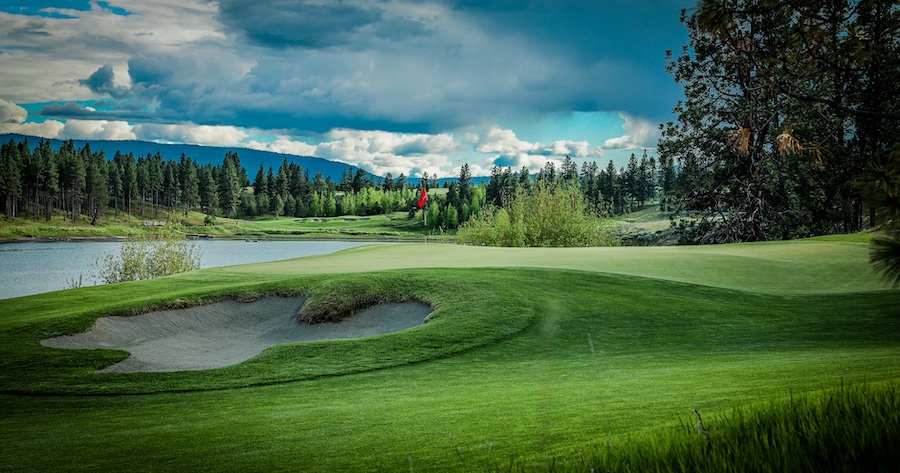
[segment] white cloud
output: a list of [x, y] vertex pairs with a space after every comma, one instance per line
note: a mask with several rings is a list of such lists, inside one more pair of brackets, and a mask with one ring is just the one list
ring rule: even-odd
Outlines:
[[499, 153], [512, 154], [532, 152], [536, 150], [536, 146], [532, 143], [526, 142], [518, 138], [513, 130], [503, 129], [496, 125], [492, 125], [481, 137], [475, 147], [478, 152], [485, 153]]
[[77, 139], [118, 140], [132, 140], [137, 138], [131, 125], [123, 121], [91, 120], [79, 120], [69, 119], [60, 131], [57, 137], [63, 139]]
[[603, 151], [598, 147], [589, 150], [590, 143], [586, 141], [558, 140], [549, 145], [545, 145], [538, 143], [535, 145], [541, 150], [540, 154], [547, 156], [569, 156], [575, 158], [583, 158], [587, 157], [598, 158], [603, 156]]
[[529, 142], [519, 139], [513, 131], [494, 125], [487, 130], [474, 144], [475, 150], [482, 153], [495, 154], [485, 162], [490, 166], [511, 167], [515, 169], [527, 168], [531, 172], [536, 172], [550, 162], [559, 167], [564, 157], [568, 156], [572, 158], [601, 158], [604, 152], [598, 147], [590, 148], [589, 141], [557, 140], [549, 144], [538, 142]]
[[46, 138], [56, 138], [64, 125], [61, 121], [49, 120], [38, 123], [33, 122], [25, 123], [28, 114], [26, 110], [15, 103], [0, 98], [0, 133], [15, 133]]
[[[473, 164], [469, 163], [469, 169], [470, 175], [474, 177], [483, 176], [490, 176], [490, 169], [481, 166], [477, 164]], [[462, 167], [463, 166], [458, 166], [451, 170], [451, 177], [459, 177]]]
[[140, 140], [188, 143], [203, 145], [228, 146], [246, 146], [241, 142], [250, 136], [246, 130], [231, 126], [216, 126], [189, 124], [143, 124], [135, 125], [133, 129], [135, 137]]
[[16, 104], [0, 98], [0, 126], [12, 124], [22, 124], [27, 118], [27, 111]]
[[538, 142], [529, 142], [519, 139], [513, 130], [505, 129], [493, 124], [475, 143], [475, 149], [482, 153], [498, 153], [508, 155], [514, 155], [522, 153], [534, 155], [563, 157], [567, 155], [574, 158], [595, 157], [602, 157], [604, 151], [597, 147], [589, 149], [590, 145], [589, 141], [557, 140], [549, 144]]
[[402, 173], [407, 175], [420, 176], [424, 172], [442, 177], [453, 176], [448, 170], [452, 168], [453, 163], [447, 155], [459, 152], [464, 149], [452, 134], [410, 134], [376, 131], [337, 129], [325, 134], [328, 140], [318, 144], [315, 149], [315, 156], [359, 166], [377, 175], [383, 175], [389, 172], [396, 176]]
[[527, 168], [531, 174], [535, 173], [543, 168], [548, 162], [552, 162], [558, 170], [563, 162], [559, 159], [555, 159], [540, 155], [532, 155], [525, 153], [518, 153], [513, 155], [499, 155], [487, 160], [487, 163], [492, 166], [498, 166], [504, 168], [508, 167], [517, 171], [523, 168]]
[[0, 83], [0, 96], [8, 97], [20, 103], [29, 102], [84, 100], [86, 89], [78, 85], [78, 79], [87, 78], [102, 65], [110, 64], [117, 70], [124, 71], [130, 58], [158, 51], [174, 51], [186, 45], [207, 41], [220, 41], [226, 37], [214, 17], [217, 7], [216, 3], [203, 0], [155, 0], [151, 2], [133, 1], [118, 1], [116, 6], [122, 6], [133, 14], [126, 16], [118, 15], [93, 3], [93, 8], [87, 11], [66, 10], [66, 14], [76, 18], [55, 18], [19, 15], [0, 12], [0, 42], [3, 46], [3, 52], [0, 56], [0, 69], [3, 79]]
[[279, 138], [270, 142], [263, 142], [252, 140], [247, 143], [247, 147], [253, 149], [300, 156], [316, 156], [316, 146], [300, 141], [296, 141], [285, 138]]
[[646, 120], [633, 117], [625, 113], [618, 114], [624, 122], [622, 126], [625, 134], [618, 137], [609, 139], [604, 142], [603, 148], [610, 149], [652, 149], [656, 147], [659, 135], [658, 126]]
[[32, 122], [15, 125], [8, 129], [3, 132], [24, 134], [30, 136], [36, 136], [46, 138], [58, 138], [60, 131], [64, 128], [64, 123], [54, 120], [48, 120], [43, 122], [37, 123]]

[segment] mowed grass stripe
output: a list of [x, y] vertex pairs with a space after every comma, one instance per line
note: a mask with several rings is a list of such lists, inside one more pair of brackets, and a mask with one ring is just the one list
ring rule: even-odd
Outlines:
[[322, 274], [409, 268], [439, 268], [530, 267], [568, 269], [629, 275], [745, 291], [778, 294], [822, 294], [885, 290], [885, 286], [868, 263], [868, 243], [832, 241], [795, 241], [746, 244], [675, 247], [534, 248], [498, 248], [435, 244], [390, 244], [358, 247], [330, 255], [302, 258], [271, 263], [207, 270], [223, 274]]

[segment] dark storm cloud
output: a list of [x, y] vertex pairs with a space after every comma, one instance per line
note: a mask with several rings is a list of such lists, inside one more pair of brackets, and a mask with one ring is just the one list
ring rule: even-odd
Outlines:
[[665, 50], [678, 50], [687, 40], [686, 32], [678, 23], [680, 10], [694, 2], [678, 0], [557, 0], [544, 2], [448, 0], [448, 4], [467, 14], [484, 29], [499, 35], [522, 35], [541, 48], [543, 55], [566, 57], [571, 68], [567, 73], [567, 79], [557, 84], [569, 90], [560, 106], [578, 110], [627, 110], [637, 115], [659, 117], [668, 115], [681, 91], [665, 70]]
[[354, 36], [358, 32], [377, 23], [382, 17], [382, 11], [375, 5], [365, 7], [343, 2], [328, 2], [322, 3], [299, 0], [281, 0], [273, 2], [261, 2], [257, 0], [228, 0], [220, 2], [220, 19], [226, 26], [244, 34], [254, 42], [267, 46], [279, 48], [289, 47], [318, 48], [349, 44], [355, 41]]
[[77, 80], [79, 84], [89, 88], [92, 91], [101, 94], [107, 94], [114, 98], [121, 99], [131, 94], [128, 88], [115, 85], [113, 65], [109, 64], [105, 64], [86, 79]]
[[[320, 133], [339, 128], [417, 133], [435, 133], [489, 125], [502, 116], [583, 111], [624, 111], [633, 116], [665, 121], [680, 92], [664, 69], [664, 51], [680, 47], [683, 29], [677, 26], [678, 8], [674, 0], [596, 1], [561, 0], [549, 2], [496, 1], [492, 2], [438, 0], [426, 3], [402, 0], [314, 1], [306, 0], [225, 0], [210, 4], [210, 35], [183, 43], [181, 47], [142, 48], [142, 42], [105, 46], [128, 58], [101, 62], [74, 82], [114, 101], [100, 113], [126, 120], [151, 112], [156, 120]], [[47, 110], [74, 115], [74, 110]], [[653, 22], [675, 25], [661, 29]]]
[[62, 104], [56, 103], [45, 106], [40, 110], [39, 114], [44, 117], [63, 118], [74, 118], [78, 119], [85, 118], [96, 118], [96, 112], [86, 108], [74, 102], [67, 102]]

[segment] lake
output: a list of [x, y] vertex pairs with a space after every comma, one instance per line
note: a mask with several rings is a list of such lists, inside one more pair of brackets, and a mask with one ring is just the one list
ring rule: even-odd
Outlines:
[[[26, 242], [0, 243], [0, 299], [43, 293], [70, 288], [73, 281], [78, 281], [81, 275], [84, 286], [100, 284], [96, 279], [95, 260], [108, 253], [118, 254], [123, 242], [101, 241], [73, 242]], [[250, 242], [230, 240], [193, 240], [202, 250], [201, 268], [207, 268], [281, 260], [330, 253], [344, 249], [371, 243], [367, 242], [333, 241], [266, 241]]]

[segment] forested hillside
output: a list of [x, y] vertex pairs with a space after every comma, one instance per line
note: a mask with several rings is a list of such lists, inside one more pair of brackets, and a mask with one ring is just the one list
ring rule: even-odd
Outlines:
[[[345, 167], [337, 180], [285, 158], [275, 166], [260, 165], [253, 175], [249, 173], [237, 152], [227, 151], [218, 163], [204, 163], [184, 154], [178, 159], [170, 159], [159, 152], [142, 156], [117, 151], [111, 158], [104, 150], [95, 150], [89, 142], [78, 148], [71, 139], [55, 149], [49, 140], [29, 141], [26, 137], [18, 141], [11, 139], [0, 147], [0, 198], [4, 203], [3, 212], [6, 219], [24, 218], [49, 220], [55, 212], [60, 212], [73, 221], [82, 215], [95, 222], [109, 213], [115, 220], [122, 212], [144, 218], [159, 218], [162, 213], [201, 211], [212, 221], [217, 216], [240, 218], [259, 216], [328, 217], [340, 215], [365, 215], [415, 210], [418, 194], [417, 187], [440, 185], [435, 178], [408, 179], [405, 175], [374, 177], [360, 168]], [[467, 216], [471, 207], [479, 208], [484, 194], [472, 190], [467, 166], [463, 166], [466, 177], [463, 192], [465, 203], [451, 195], [432, 196], [433, 226], [455, 227], [459, 222], [458, 217], [444, 221], [448, 205]]]

